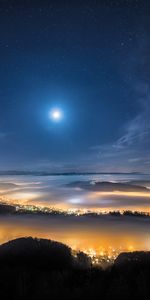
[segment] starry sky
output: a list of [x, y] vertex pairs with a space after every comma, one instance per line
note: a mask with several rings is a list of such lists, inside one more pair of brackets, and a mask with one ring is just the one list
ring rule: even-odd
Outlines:
[[[58, 172], [149, 172], [150, 164], [150, 59], [149, 55], [150, 47], [150, 0], [100, 0], [60, 0], [0, 0], [0, 52], [1, 56], [0, 73], [0, 170], [28, 170]], [[56, 108], [63, 112], [63, 118], [57, 122], [49, 117], [50, 111]]]

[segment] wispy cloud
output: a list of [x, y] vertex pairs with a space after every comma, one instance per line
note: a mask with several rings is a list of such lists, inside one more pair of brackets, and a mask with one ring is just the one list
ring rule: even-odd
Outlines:
[[[120, 137], [112, 143], [95, 145], [90, 149], [97, 155], [97, 157], [102, 164], [112, 164], [112, 165], [120, 163], [126, 167], [129, 166], [134, 165], [136, 170], [142, 169], [145, 170], [145, 168], [149, 169], [150, 153], [150, 85], [149, 81], [150, 73], [150, 60], [149, 55], [150, 43], [149, 38], [145, 37], [144, 39], [144, 43], [139, 43], [139, 49], [137, 49], [137, 53], [133, 55], [134, 65], [131, 71], [134, 78], [134, 82], [132, 88], [134, 93], [135, 109], [135, 116], [132, 118], [122, 127]], [[133, 99], [130, 100], [133, 102]], [[130, 65], [132, 64], [130, 61]]]
[[125, 132], [114, 144], [114, 148], [120, 149], [131, 146], [134, 144], [139, 144], [147, 142], [149, 142], [150, 134], [150, 99], [149, 94], [150, 96], [150, 90], [148, 95], [145, 95], [145, 97], [141, 103], [139, 108], [140, 112], [138, 115], [127, 124], [126, 125]]
[[[143, 86], [142, 90], [140, 84], [140, 92], [138, 92], [137, 102], [135, 104], [139, 111], [135, 117], [126, 123], [122, 129], [122, 134], [117, 140], [112, 143], [97, 145], [92, 147], [92, 150], [97, 152], [97, 156], [99, 160], [107, 160], [107, 162], [113, 163], [120, 160], [124, 163], [131, 165], [137, 165], [140, 169], [142, 164], [144, 170], [146, 162], [150, 160], [150, 85]], [[147, 164], [148, 169], [150, 164]]]

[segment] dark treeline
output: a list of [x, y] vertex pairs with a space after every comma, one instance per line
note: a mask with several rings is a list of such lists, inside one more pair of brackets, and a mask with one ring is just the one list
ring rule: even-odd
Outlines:
[[50, 241], [41, 239], [21, 238], [2, 245], [0, 247], [0, 299], [87, 299], [150, 299], [150, 253], [142, 252], [129, 253], [120, 254], [113, 266], [107, 269], [96, 268], [91, 266], [91, 263], [87, 256], [82, 253], [78, 253], [77, 257], [73, 256], [70, 248], [60, 243]]
[[[47, 215], [66, 216], [70, 216], [70, 215], [67, 211], [63, 211], [54, 209], [51, 209], [46, 207], [42, 209], [37, 206], [32, 206], [32, 210], [30, 204], [27, 208], [27, 206], [21, 206], [17, 205], [17, 210], [15, 205], [10, 205], [3, 203], [4, 204], [0, 204], [0, 215], [7, 214], [26, 215], [26, 214], [43, 215]], [[122, 217], [126, 216], [141, 217], [150, 217], [150, 214], [145, 212], [127, 210], [122, 212], [118, 211], [112, 211], [105, 213], [101, 213], [89, 212], [81, 214], [83, 216], [94, 217], [107, 216]], [[75, 216], [80, 217], [80, 215], [77, 216], [76, 213], [71, 213], [72, 216]]]

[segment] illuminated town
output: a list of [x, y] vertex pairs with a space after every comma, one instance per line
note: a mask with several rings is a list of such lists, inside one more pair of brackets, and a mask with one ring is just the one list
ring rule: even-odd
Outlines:
[[[87, 249], [81, 249], [81, 251], [91, 258], [92, 264], [96, 266], [96, 265], [99, 266], [104, 267], [104, 268], [114, 263], [115, 259], [117, 258], [119, 254], [123, 252], [134, 251], [133, 247], [132, 246], [128, 249], [124, 249], [120, 247], [120, 249], [115, 249], [110, 246], [106, 252], [106, 250], [102, 248], [98, 250], [95, 250], [91, 248]], [[74, 249], [73, 254], [76, 255], [77, 251], [76, 252]]]
[[[13, 205], [9, 206], [7, 203], [3, 202], [1, 205], [1, 210], [3, 206], [7, 208], [11, 208], [10, 212], [15, 215], [30, 216], [37, 216], [36, 215], [57, 217], [61, 216], [66, 218], [72, 217], [76, 219], [82, 217], [82, 216], [86, 218], [90, 217], [98, 219], [104, 216], [108, 216], [118, 218], [124, 218], [127, 216], [131, 216], [132, 218], [137, 217], [142, 218], [140, 217], [149, 218], [150, 214], [146, 212], [141, 212], [141, 213], [134, 211], [110, 211], [109, 213], [105, 211], [93, 212], [89, 210], [83, 209], [85, 210], [78, 210], [72, 209], [66, 211], [59, 209], [58, 211], [54, 208], [30, 205]], [[131, 237], [130, 241], [125, 244], [112, 246], [111, 244], [106, 246], [102, 246], [101, 243], [96, 242], [96, 246], [91, 247], [90, 245], [88, 248], [88, 242], [86, 242], [85, 248], [82, 243], [80, 244], [78, 239], [74, 241], [69, 238], [64, 242], [71, 247], [74, 255], [81, 251], [86, 254], [90, 257], [93, 265], [101, 266], [105, 268], [109, 265], [113, 264], [113, 263], [120, 253], [125, 252], [131, 252], [137, 250], [135, 245], [131, 243]], [[35, 235], [32, 231], [28, 234]], [[78, 233], [75, 234], [78, 236]], [[149, 249], [147, 246], [147, 250]], [[113, 238], [112, 241], [113, 243]]]
[[128, 215], [137, 216], [150, 217], [150, 212], [145, 211], [131, 210], [106, 210], [100, 209], [92, 210], [84, 208], [82, 209], [74, 208], [70, 208], [65, 210], [60, 208], [59, 209], [54, 207], [39, 205], [20, 204], [16, 204], [16, 202], [6, 200], [6, 197], [1, 197], [0, 205], [8, 205], [12, 206], [15, 210], [16, 212], [23, 213], [31, 213], [54, 214], [62, 214], [68, 216], [66, 215], [81, 216], [90, 215], [94, 216], [106, 215], [119, 216]]

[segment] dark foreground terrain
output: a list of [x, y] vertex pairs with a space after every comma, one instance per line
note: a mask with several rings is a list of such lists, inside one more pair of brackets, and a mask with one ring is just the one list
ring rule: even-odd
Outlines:
[[80, 251], [76, 258], [71, 254], [71, 249], [60, 243], [42, 239], [22, 238], [7, 243], [0, 246], [0, 299], [87, 299], [150, 299], [150, 252], [144, 252], [122, 253], [116, 260], [113, 266], [105, 270], [98, 268], [92, 267], [90, 259]]

